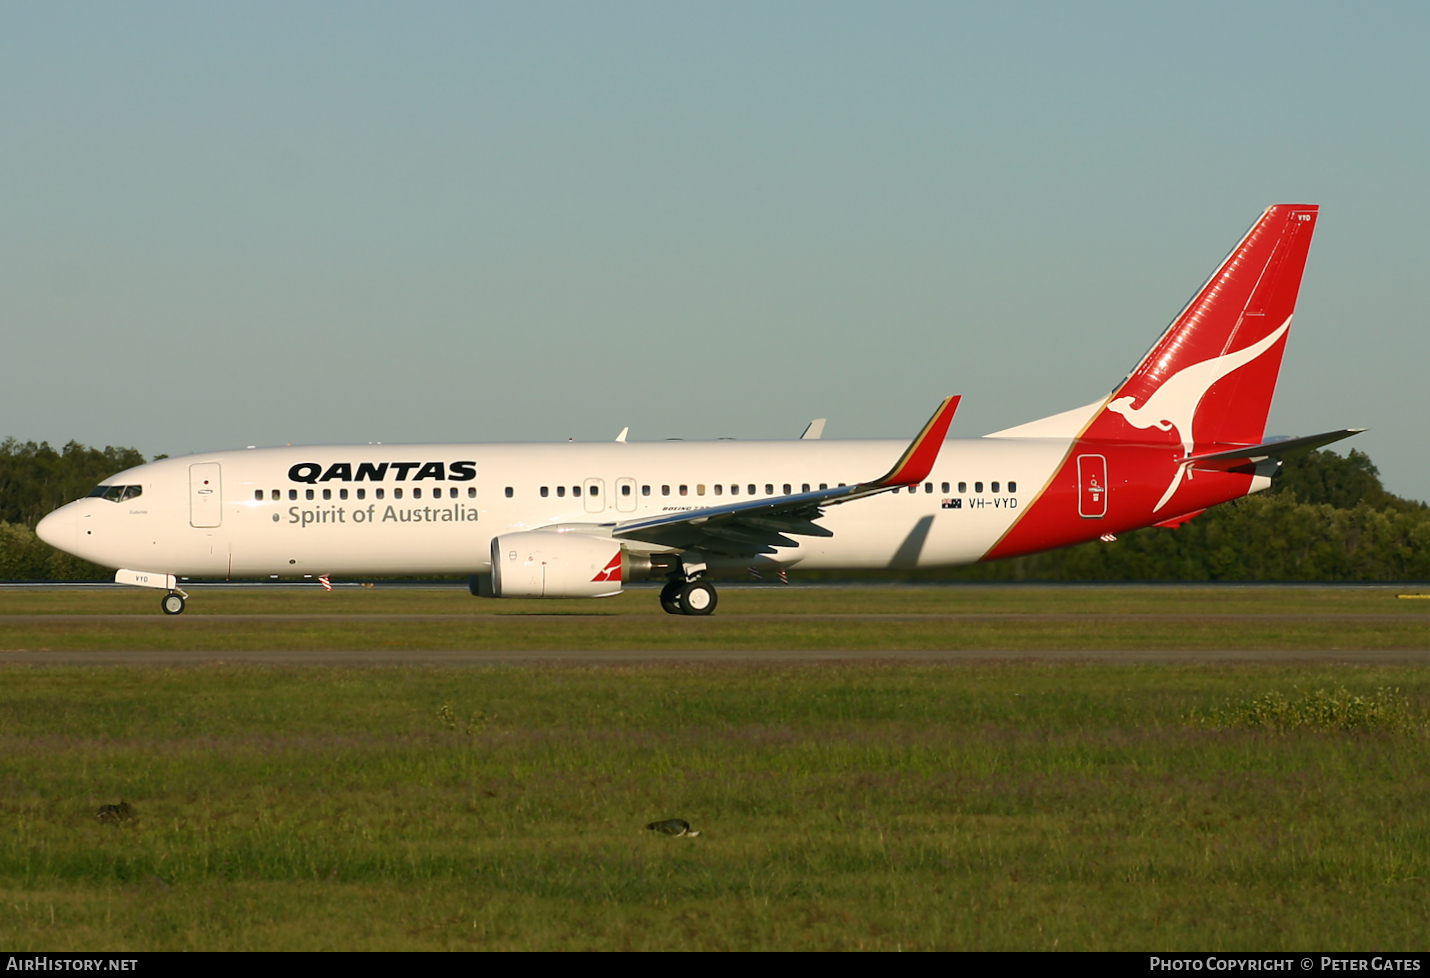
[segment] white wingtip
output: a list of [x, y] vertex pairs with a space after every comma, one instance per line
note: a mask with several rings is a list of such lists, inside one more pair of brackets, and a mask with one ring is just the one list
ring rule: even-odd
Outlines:
[[623, 428], [615, 439], [616, 442], [625, 444], [629, 430], [629, 426]]
[[800, 437], [801, 440], [816, 440], [820, 439], [827, 419], [819, 418], [811, 421]]

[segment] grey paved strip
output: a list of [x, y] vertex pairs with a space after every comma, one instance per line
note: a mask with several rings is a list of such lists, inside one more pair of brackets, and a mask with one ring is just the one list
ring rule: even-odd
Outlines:
[[485, 651], [252, 651], [238, 652], [168, 651], [98, 652], [0, 652], [0, 665], [59, 666], [86, 665], [111, 666], [195, 666], [218, 665], [291, 666], [429, 666], [686, 664], [719, 663], [752, 665], [808, 663], [1017, 664], [1096, 662], [1134, 664], [1297, 663], [1334, 664], [1430, 664], [1429, 648], [1418, 650], [1197, 650], [1193, 651], [1143, 650], [1086, 651], [1082, 650], [1020, 651], [962, 650], [936, 651]]
[[1430, 626], [1430, 610], [1414, 613], [1229, 613], [1058, 613], [1018, 612], [817, 614], [784, 613], [766, 614], [728, 614], [712, 619], [694, 619], [658, 614], [586, 614], [525, 612], [466, 614], [191, 614], [171, 619], [156, 613], [128, 614], [46, 614], [0, 615], [0, 629], [7, 625], [76, 624], [105, 624], [164, 621], [179, 625], [191, 622], [223, 624], [258, 622], [444, 623], [524, 620], [533, 621], [592, 622], [618, 619], [691, 623], [697, 625], [710, 622], [805, 623], [823, 621], [920, 622], [939, 621], [1052, 621], [1103, 622], [1176, 621], [1350, 621], [1419, 622]]

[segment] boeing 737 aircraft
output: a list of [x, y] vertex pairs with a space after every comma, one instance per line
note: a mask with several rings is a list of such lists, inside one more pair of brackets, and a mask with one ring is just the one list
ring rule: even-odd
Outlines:
[[120, 473], [42, 520], [37, 532], [48, 544], [117, 571], [115, 581], [163, 590], [162, 610], [178, 615], [186, 604], [179, 577], [466, 574], [476, 594], [494, 597], [603, 597], [641, 579], [665, 579], [660, 602], [671, 614], [708, 615], [717, 607], [711, 572], [734, 569], [931, 567], [1005, 558], [1101, 538], [1150, 525], [1174, 527], [1216, 505], [1269, 487], [1282, 456], [1337, 441], [1359, 428], [1265, 443], [1264, 429], [1318, 212], [1314, 205], [1278, 205], [1268, 208], [1132, 371], [1112, 392], [1083, 407], [974, 439], [944, 440], [959, 398], [947, 397], [912, 442], [821, 440], [626, 443], [583, 444], [323, 446], [227, 451], [160, 460]]

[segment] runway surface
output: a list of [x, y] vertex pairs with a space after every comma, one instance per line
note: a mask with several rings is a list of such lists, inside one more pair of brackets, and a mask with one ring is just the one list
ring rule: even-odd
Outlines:
[[[1430, 613], [1249, 613], [1157, 612], [1111, 613], [1017, 612], [905, 613], [795, 613], [727, 614], [715, 619], [694, 619], [695, 624], [713, 620], [723, 623], [918, 622], [1084, 622], [1088, 623], [1193, 621], [1198, 622], [1245, 621], [1406, 622], [1430, 626]], [[0, 630], [9, 625], [76, 624], [110, 624], [148, 622], [235, 624], [258, 622], [373, 623], [468, 623], [559, 620], [576, 623], [610, 621], [623, 618], [633, 621], [693, 621], [677, 616], [671, 618], [660, 614], [636, 615], [618, 612], [599, 614], [558, 612], [542, 613], [526, 610], [508, 613], [438, 614], [262, 613], [226, 614], [187, 613], [179, 617], [163, 618], [147, 611], [134, 614], [30, 614], [0, 615]]]
[[1165, 664], [1262, 663], [1430, 664], [1430, 650], [1226, 650], [1063, 650], [1011, 651], [982, 650], [912, 651], [748, 651], [742, 650], [652, 651], [385, 651], [62, 651], [0, 652], [0, 665], [200, 666], [221, 665], [291, 666], [434, 666], [457, 667], [505, 665], [772, 664], [871, 662], [922, 664], [1014, 664], [1094, 662]]

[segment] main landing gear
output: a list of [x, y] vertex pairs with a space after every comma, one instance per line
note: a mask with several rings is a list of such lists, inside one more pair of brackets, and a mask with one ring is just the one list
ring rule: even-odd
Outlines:
[[161, 608], [166, 615], [177, 615], [182, 613], [185, 608], [185, 596], [181, 592], [171, 591], [163, 596], [161, 600]]
[[704, 581], [676, 581], [668, 582], [661, 591], [660, 600], [663, 609], [669, 614], [680, 614], [694, 616], [708, 616], [717, 608], [718, 596], [712, 584]]

